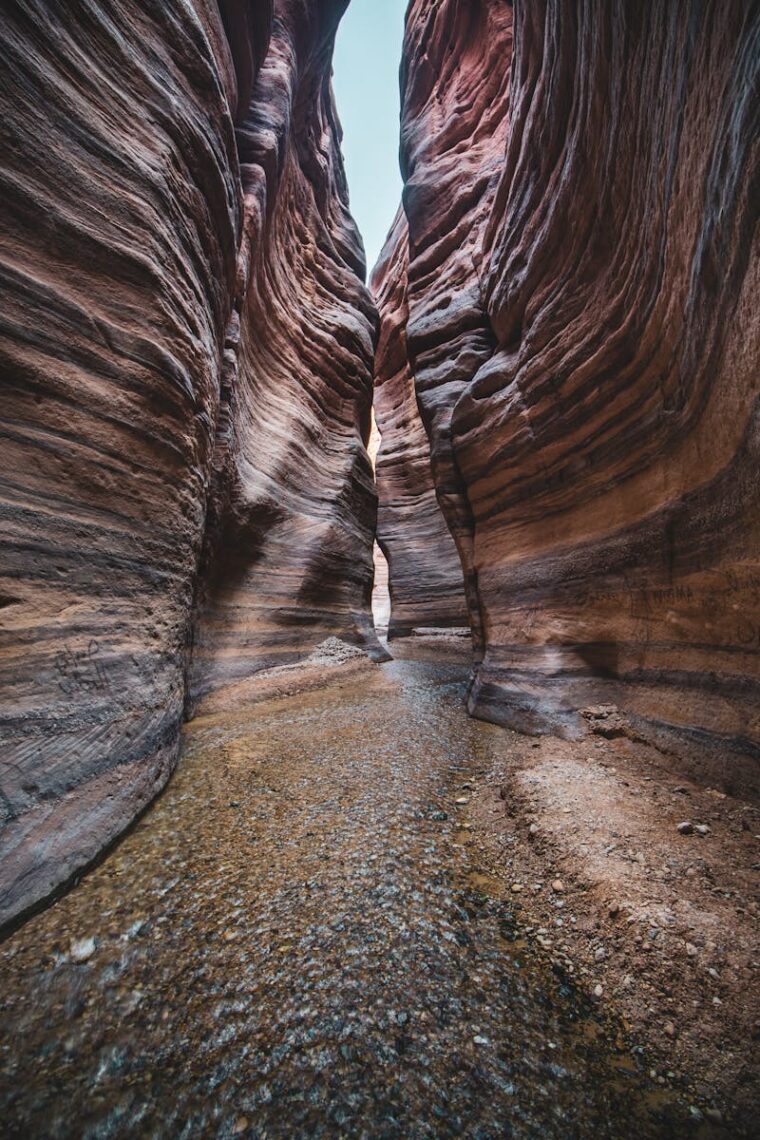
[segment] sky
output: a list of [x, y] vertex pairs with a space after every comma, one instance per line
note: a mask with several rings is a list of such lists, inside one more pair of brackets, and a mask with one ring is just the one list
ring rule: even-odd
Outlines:
[[398, 162], [399, 128], [399, 93], [398, 74], [401, 57], [404, 20], [407, 0], [352, 0], [338, 30], [335, 50], [333, 83], [338, 112], [344, 131], [343, 150], [349, 186], [351, 210], [364, 239], [369, 272], [376, 262], [400, 201], [402, 187]]

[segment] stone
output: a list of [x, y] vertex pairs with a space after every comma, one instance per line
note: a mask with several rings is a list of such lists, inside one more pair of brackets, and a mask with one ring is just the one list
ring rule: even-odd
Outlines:
[[410, 635], [415, 628], [469, 627], [461, 565], [457, 551], [438, 502], [430, 461], [430, 446], [420, 415], [407, 348], [406, 327], [408, 319], [408, 229], [403, 211], [399, 211], [370, 283], [380, 314], [380, 330], [375, 359], [375, 415], [381, 441], [376, 461], [376, 474], [379, 497], [377, 538], [388, 562], [391, 609], [388, 630], [389, 640]]
[[698, 835], [702, 837], [708, 837], [711, 833], [711, 828], [707, 825], [702, 824], [698, 824], [694, 826], [694, 830]]
[[[578, 739], [588, 731], [582, 709], [614, 706], [635, 734], [715, 784], [730, 774], [735, 794], [757, 794], [760, 721], [746, 712], [760, 703], [758, 628], [760, 414], [758, 392], [760, 260], [752, 238], [755, 222], [753, 89], [760, 10], [736, 1], [707, 0], [691, 13], [688, 37], [668, 6], [583, 0], [569, 23], [564, 1], [413, 0], [407, 15], [402, 76], [403, 210], [384, 258], [404, 262], [405, 301], [391, 304], [409, 421], [412, 410], [411, 382], [428, 445], [434, 489], [461, 562], [477, 667], [467, 706], [475, 716], [525, 731]], [[399, 550], [421, 545], [411, 505], [404, 535], [401, 490], [414, 481], [398, 478], [379, 506], [394, 513], [394, 541]], [[425, 447], [415, 426], [406, 457], [402, 432], [393, 436], [393, 469], [419, 463]]]
[[72, 961], [78, 964], [86, 963], [94, 955], [96, 948], [96, 942], [93, 936], [85, 939], [73, 940], [70, 945], [70, 949], [69, 953]]
[[552, 890], [556, 893], [564, 893], [565, 887], [563, 881], [559, 879], [552, 880], [551, 886]]
[[691, 835], [694, 831], [694, 827], [692, 823], [688, 821], [681, 821], [677, 826], [677, 831], [682, 835]]
[[380, 653], [370, 613], [376, 502], [368, 444], [377, 312], [367, 288], [361, 240], [349, 213], [338, 122], [329, 81], [333, 37], [344, 5], [311, 0], [274, 6], [171, 0], [146, 6], [131, 0], [93, 1], [84, 26], [77, 7], [17, 0], [0, 20], [0, 110], [4, 126], [2, 248], [4, 330], [0, 354], [3, 472], [0, 487], [0, 614], [2, 633], [3, 826], [0, 835], [0, 928], [92, 861], [158, 793], [176, 764], [183, 717], [205, 703], [238, 704], [257, 671], [301, 659], [331, 635]]

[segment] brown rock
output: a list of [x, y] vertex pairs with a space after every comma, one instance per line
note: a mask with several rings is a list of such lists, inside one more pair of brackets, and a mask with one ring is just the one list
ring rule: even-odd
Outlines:
[[759, 11], [740, 0], [710, 0], [691, 13], [688, 36], [666, 6], [584, 2], [572, 15], [562, 1], [413, 0], [408, 11], [402, 90], [402, 162], [409, 243], [407, 353], [430, 449], [436, 493], [460, 555], [480, 665], [468, 701], [473, 714], [522, 729], [578, 736], [586, 731], [582, 708], [614, 705], [630, 733], [657, 742], [701, 775], [722, 778], [729, 766], [733, 787], [758, 790], [755, 756], [760, 735], [759, 502], [756, 483], [759, 457], [760, 263], [756, 255], [757, 145], [752, 123]]
[[375, 308], [365, 287], [362, 247], [348, 210], [336, 115], [327, 79], [340, 3], [278, 2], [276, 22], [269, 4], [101, 2], [80, 6], [16, 0], [0, 20], [2, 147], [2, 472], [0, 490], [1, 751], [0, 926], [90, 861], [155, 796], [176, 763], [189, 672], [191, 701], [239, 682], [267, 665], [296, 660], [330, 634], [375, 648], [370, 611], [375, 498], [368, 452]]

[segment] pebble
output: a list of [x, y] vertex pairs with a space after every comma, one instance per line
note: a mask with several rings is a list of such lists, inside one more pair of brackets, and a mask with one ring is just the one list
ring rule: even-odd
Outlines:
[[232, 1130], [234, 1135], [238, 1135], [244, 1132], [248, 1129], [249, 1123], [248, 1119], [244, 1116], [240, 1116], [235, 1122]]
[[706, 837], [711, 834], [711, 828], [707, 825], [701, 824], [697, 824], [694, 829], [697, 834], [703, 837]]
[[551, 883], [552, 890], [556, 893], [561, 893], [565, 891], [564, 883], [560, 879], [556, 879]]
[[693, 825], [690, 821], [681, 821], [677, 826], [677, 831], [682, 835], [688, 835], [692, 834], [694, 830]]
[[596, 998], [602, 997], [603, 993], [603, 987], [601, 984], [597, 984], [594, 988], [593, 993]]
[[81, 964], [87, 962], [95, 952], [96, 946], [95, 940], [91, 937], [86, 939], [76, 940], [72, 941], [70, 945], [70, 956], [73, 962]]
[[672, 1038], [676, 1037], [676, 1028], [673, 1022], [667, 1021], [663, 1027], [663, 1030], [666, 1035]]
[[686, 946], [686, 952], [689, 957], [696, 957], [698, 953], [697, 947], [693, 944], [687, 941]]
[[511, 890], [514, 893], [518, 893], [522, 892], [524, 888], [522, 883], [512, 883]]

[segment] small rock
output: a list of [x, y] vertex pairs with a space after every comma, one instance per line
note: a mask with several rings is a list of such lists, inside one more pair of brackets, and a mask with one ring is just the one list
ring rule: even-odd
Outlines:
[[606, 950], [602, 945], [595, 950], [594, 959], [598, 962], [603, 961], [607, 956]]
[[706, 837], [711, 834], [711, 828], [707, 825], [699, 824], [694, 826], [694, 830], [697, 834], [703, 837]]
[[721, 1124], [723, 1121], [723, 1117], [721, 1112], [714, 1108], [706, 1108], [704, 1114], [707, 1120], [715, 1124]]
[[563, 893], [565, 889], [564, 884], [560, 879], [556, 879], [551, 883], [552, 890], [556, 893]]
[[485, 1036], [477, 1035], [473, 1037], [474, 1044], [481, 1046], [486, 1046], [490, 1044], [489, 1040]]
[[689, 821], [682, 821], [677, 826], [677, 831], [682, 835], [689, 835], [693, 833], [694, 829], [692, 823]]
[[240, 1116], [235, 1122], [232, 1130], [235, 1135], [241, 1134], [247, 1130], [249, 1125], [248, 1119], [244, 1116]]
[[539, 830], [538, 825], [534, 823], [531, 823], [528, 830], [529, 837], [534, 837], [538, 834]]
[[663, 1030], [666, 1035], [672, 1038], [676, 1037], [676, 1028], [673, 1022], [667, 1021], [663, 1027]]
[[512, 883], [511, 890], [514, 893], [518, 893], [522, 892], [524, 888], [522, 883]]
[[459, 797], [455, 800], [456, 806], [461, 806], [465, 805], [469, 803], [469, 797], [465, 796]]
[[698, 953], [697, 947], [693, 944], [687, 941], [686, 946], [686, 952], [689, 957], [696, 957]]
[[614, 902], [609, 905], [608, 912], [611, 918], [616, 918], [620, 911], [620, 906], [618, 902]]
[[95, 951], [96, 945], [94, 938], [86, 938], [88, 939], [73, 940], [70, 945], [70, 956], [73, 962], [81, 964], [86, 962], [91, 958]]
[[601, 998], [603, 994], [603, 988], [601, 984], [597, 984], [594, 988], [593, 993], [596, 998]]

